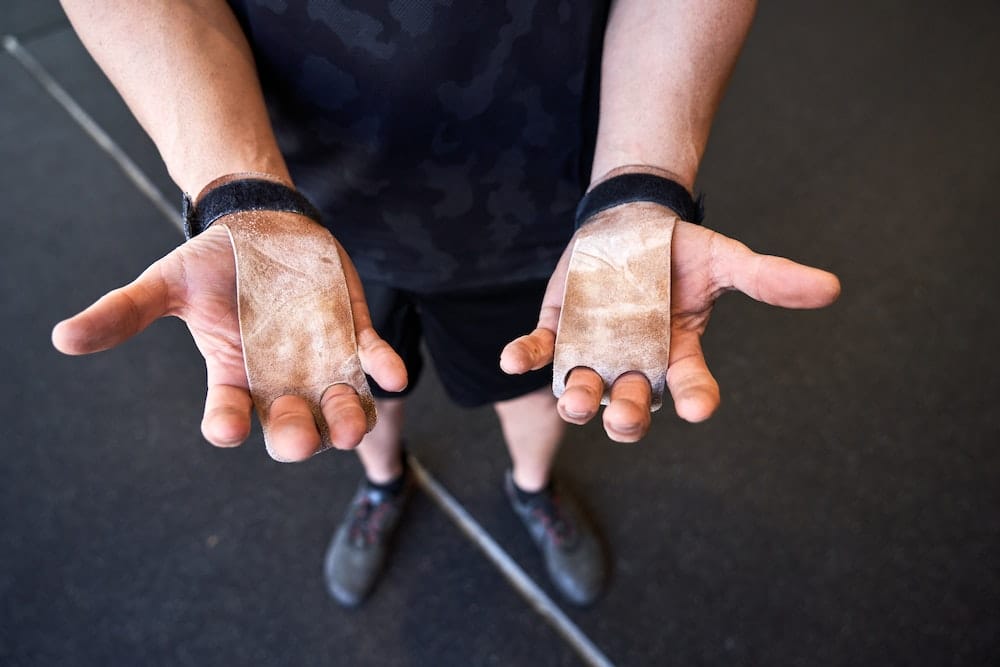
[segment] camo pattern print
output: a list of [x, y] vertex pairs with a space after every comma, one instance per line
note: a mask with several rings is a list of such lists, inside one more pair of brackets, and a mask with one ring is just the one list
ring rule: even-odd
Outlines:
[[232, 0], [232, 5], [252, 45], [276, 133], [297, 185], [322, 210], [326, 224], [347, 249], [363, 278], [415, 291], [429, 292], [508, 284], [548, 276], [573, 231], [573, 211], [585, 185], [596, 124], [596, 77], [606, 6], [584, 0], [509, 0], [478, 3], [444, 0]]

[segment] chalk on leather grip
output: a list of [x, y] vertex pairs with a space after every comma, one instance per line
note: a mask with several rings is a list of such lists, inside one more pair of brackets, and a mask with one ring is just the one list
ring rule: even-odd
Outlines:
[[240, 330], [250, 391], [267, 443], [269, 428], [269, 411], [274, 400], [283, 395], [295, 395], [307, 400], [321, 437], [321, 450], [331, 446], [329, 431], [320, 407], [324, 391], [336, 384], [346, 384], [357, 392], [367, 418], [367, 430], [373, 429], [376, 419], [374, 401], [358, 357], [350, 299], [336, 241], [326, 229], [303, 215], [287, 212], [238, 211], [221, 217], [214, 224], [228, 230], [236, 262]]
[[555, 346], [553, 390], [557, 397], [563, 394], [567, 377], [574, 368], [587, 367], [598, 373], [604, 382], [603, 404], [608, 404], [610, 389], [616, 379], [629, 371], [641, 371], [649, 381], [652, 391], [652, 411], [657, 410], [662, 404], [669, 358], [671, 277], [671, 244], [676, 214], [664, 205], [643, 201], [624, 204], [597, 213], [576, 234], [570, 261]]

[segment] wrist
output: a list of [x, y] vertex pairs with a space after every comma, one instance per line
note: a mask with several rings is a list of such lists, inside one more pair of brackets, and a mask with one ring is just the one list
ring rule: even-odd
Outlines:
[[190, 239], [204, 231], [216, 221], [231, 214], [255, 211], [271, 211], [300, 214], [320, 224], [320, 213], [308, 199], [279, 177], [269, 174], [240, 173], [225, 175], [214, 180], [204, 187], [195, 200], [185, 193], [183, 200], [182, 214], [185, 236]]
[[673, 181], [686, 189], [689, 194], [693, 194], [693, 178], [689, 180], [674, 172], [664, 168], [648, 164], [630, 163], [613, 167], [601, 173], [595, 171], [587, 190], [589, 192], [602, 183], [616, 177], [628, 174], [652, 174]]
[[576, 228], [580, 227], [604, 211], [627, 204], [642, 202], [657, 204], [670, 210], [683, 220], [694, 223], [701, 223], [704, 215], [702, 197], [694, 198], [690, 190], [674, 178], [675, 174], [661, 168], [648, 165], [625, 165], [612, 169], [595, 180], [579, 203], [575, 214]]
[[276, 146], [258, 146], [260, 141], [250, 137], [234, 139], [225, 143], [239, 142], [244, 143], [243, 150], [225, 149], [218, 143], [212, 144], [209, 138], [192, 131], [184, 138], [189, 145], [183, 146], [184, 153], [179, 154], [163, 153], [165, 162], [172, 178], [182, 191], [194, 196], [207, 191], [225, 179], [251, 174], [259, 178], [265, 178], [292, 187], [293, 182], [283, 157]]
[[599, 147], [595, 153], [592, 165], [589, 188], [606, 179], [622, 173], [646, 172], [663, 176], [681, 185], [690, 192], [694, 191], [698, 165], [697, 161], [675, 157], [668, 157], [674, 154], [661, 151], [652, 154], [648, 151], [638, 150], [614, 150]]
[[193, 204], [197, 205], [201, 201], [205, 194], [215, 189], [227, 184], [235, 181], [252, 179], [270, 182], [282, 185], [286, 187], [295, 190], [294, 185], [289, 177], [268, 172], [248, 171], [229, 173], [217, 177], [207, 182], [203, 187], [198, 190], [197, 196], [192, 197], [189, 193], [185, 193], [185, 196], [190, 198]]

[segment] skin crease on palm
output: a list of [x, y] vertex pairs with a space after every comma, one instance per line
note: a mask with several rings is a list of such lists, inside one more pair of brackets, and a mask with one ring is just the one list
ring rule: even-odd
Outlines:
[[[223, 230], [212, 228], [152, 265], [135, 282], [109, 293], [86, 310], [54, 327], [52, 338], [55, 347], [66, 354], [86, 354], [109, 349], [134, 336], [162, 316], [183, 318], [206, 362], [208, 390], [201, 430], [207, 441], [221, 447], [241, 444], [250, 433], [252, 405], [243, 360], [235, 293], [235, 267], [229, 239]], [[678, 416], [694, 423], [708, 418], [719, 405], [719, 387], [706, 366], [699, 342], [716, 299], [726, 291], [737, 290], [768, 304], [790, 308], [818, 308], [832, 303], [840, 293], [839, 281], [833, 274], [782, 258], [756, 254], [739, 242], [700, 226], [678, 221], [675, 231], [672, 274], [672, 341], [667, 382]], [[536, 330], [506, 345], [499, 362], [505, 373], [519, 374], [551, 363], [569, 254], [567, 249], [550, 281]], [[406, 371], [401, 360], [372, 328], [359, 279], [351, 263], [341, 248], [362, 366], [384, 390], [399, 391], [407, 385]], [[627, 373], [616, 381], [602, 421], [611, 440], [631, 443], [644, 437], [650, 425], [650, 387], [643, 374]], [[319, 435], [304, 399], [284, 395], [271, 405], [271, 431], [274, 449], [284, 461], [308, 459], [319, 447]], [[364, 434], [365, 417], [355, 392], [344, 385], [333, 385], [324, 395], [321, 406], [335, 444], [342, 449], [357, 446]], [[566, 391], [557, 404], [561, 417], [572, 424], [584, 424], [597, 415], [603, 387], [597, 373], [583, 367], [570, 372]]]

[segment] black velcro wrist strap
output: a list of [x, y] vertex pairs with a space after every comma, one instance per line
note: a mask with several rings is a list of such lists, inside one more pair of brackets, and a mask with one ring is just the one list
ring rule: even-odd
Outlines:
[[682, 220], [700, 224], [704, 216], [702, 195], [696, 201], [685, 188], [672, 180], [649, 173], [630, 173], [616, 176], [602, 182], [589, 191], [581, 200], [576, 210], [576, 228], [578, 229], [592, 217], [603, 211], [623, 204], [642, 201], [660, 204], [673, 210]]
[[182, 208], [185, 238], [190, 239], [204, 231], [220, 218], [233, 213], [247, 211], [277, 211], [301, 214], [319, 222], [320, 218], [319, 212], [302, 194], [282, 184], [264, 179], [249, 178], [231, 181], [214, 188], [203, 195], [196, 207], [188, 194], [184, 195]]

